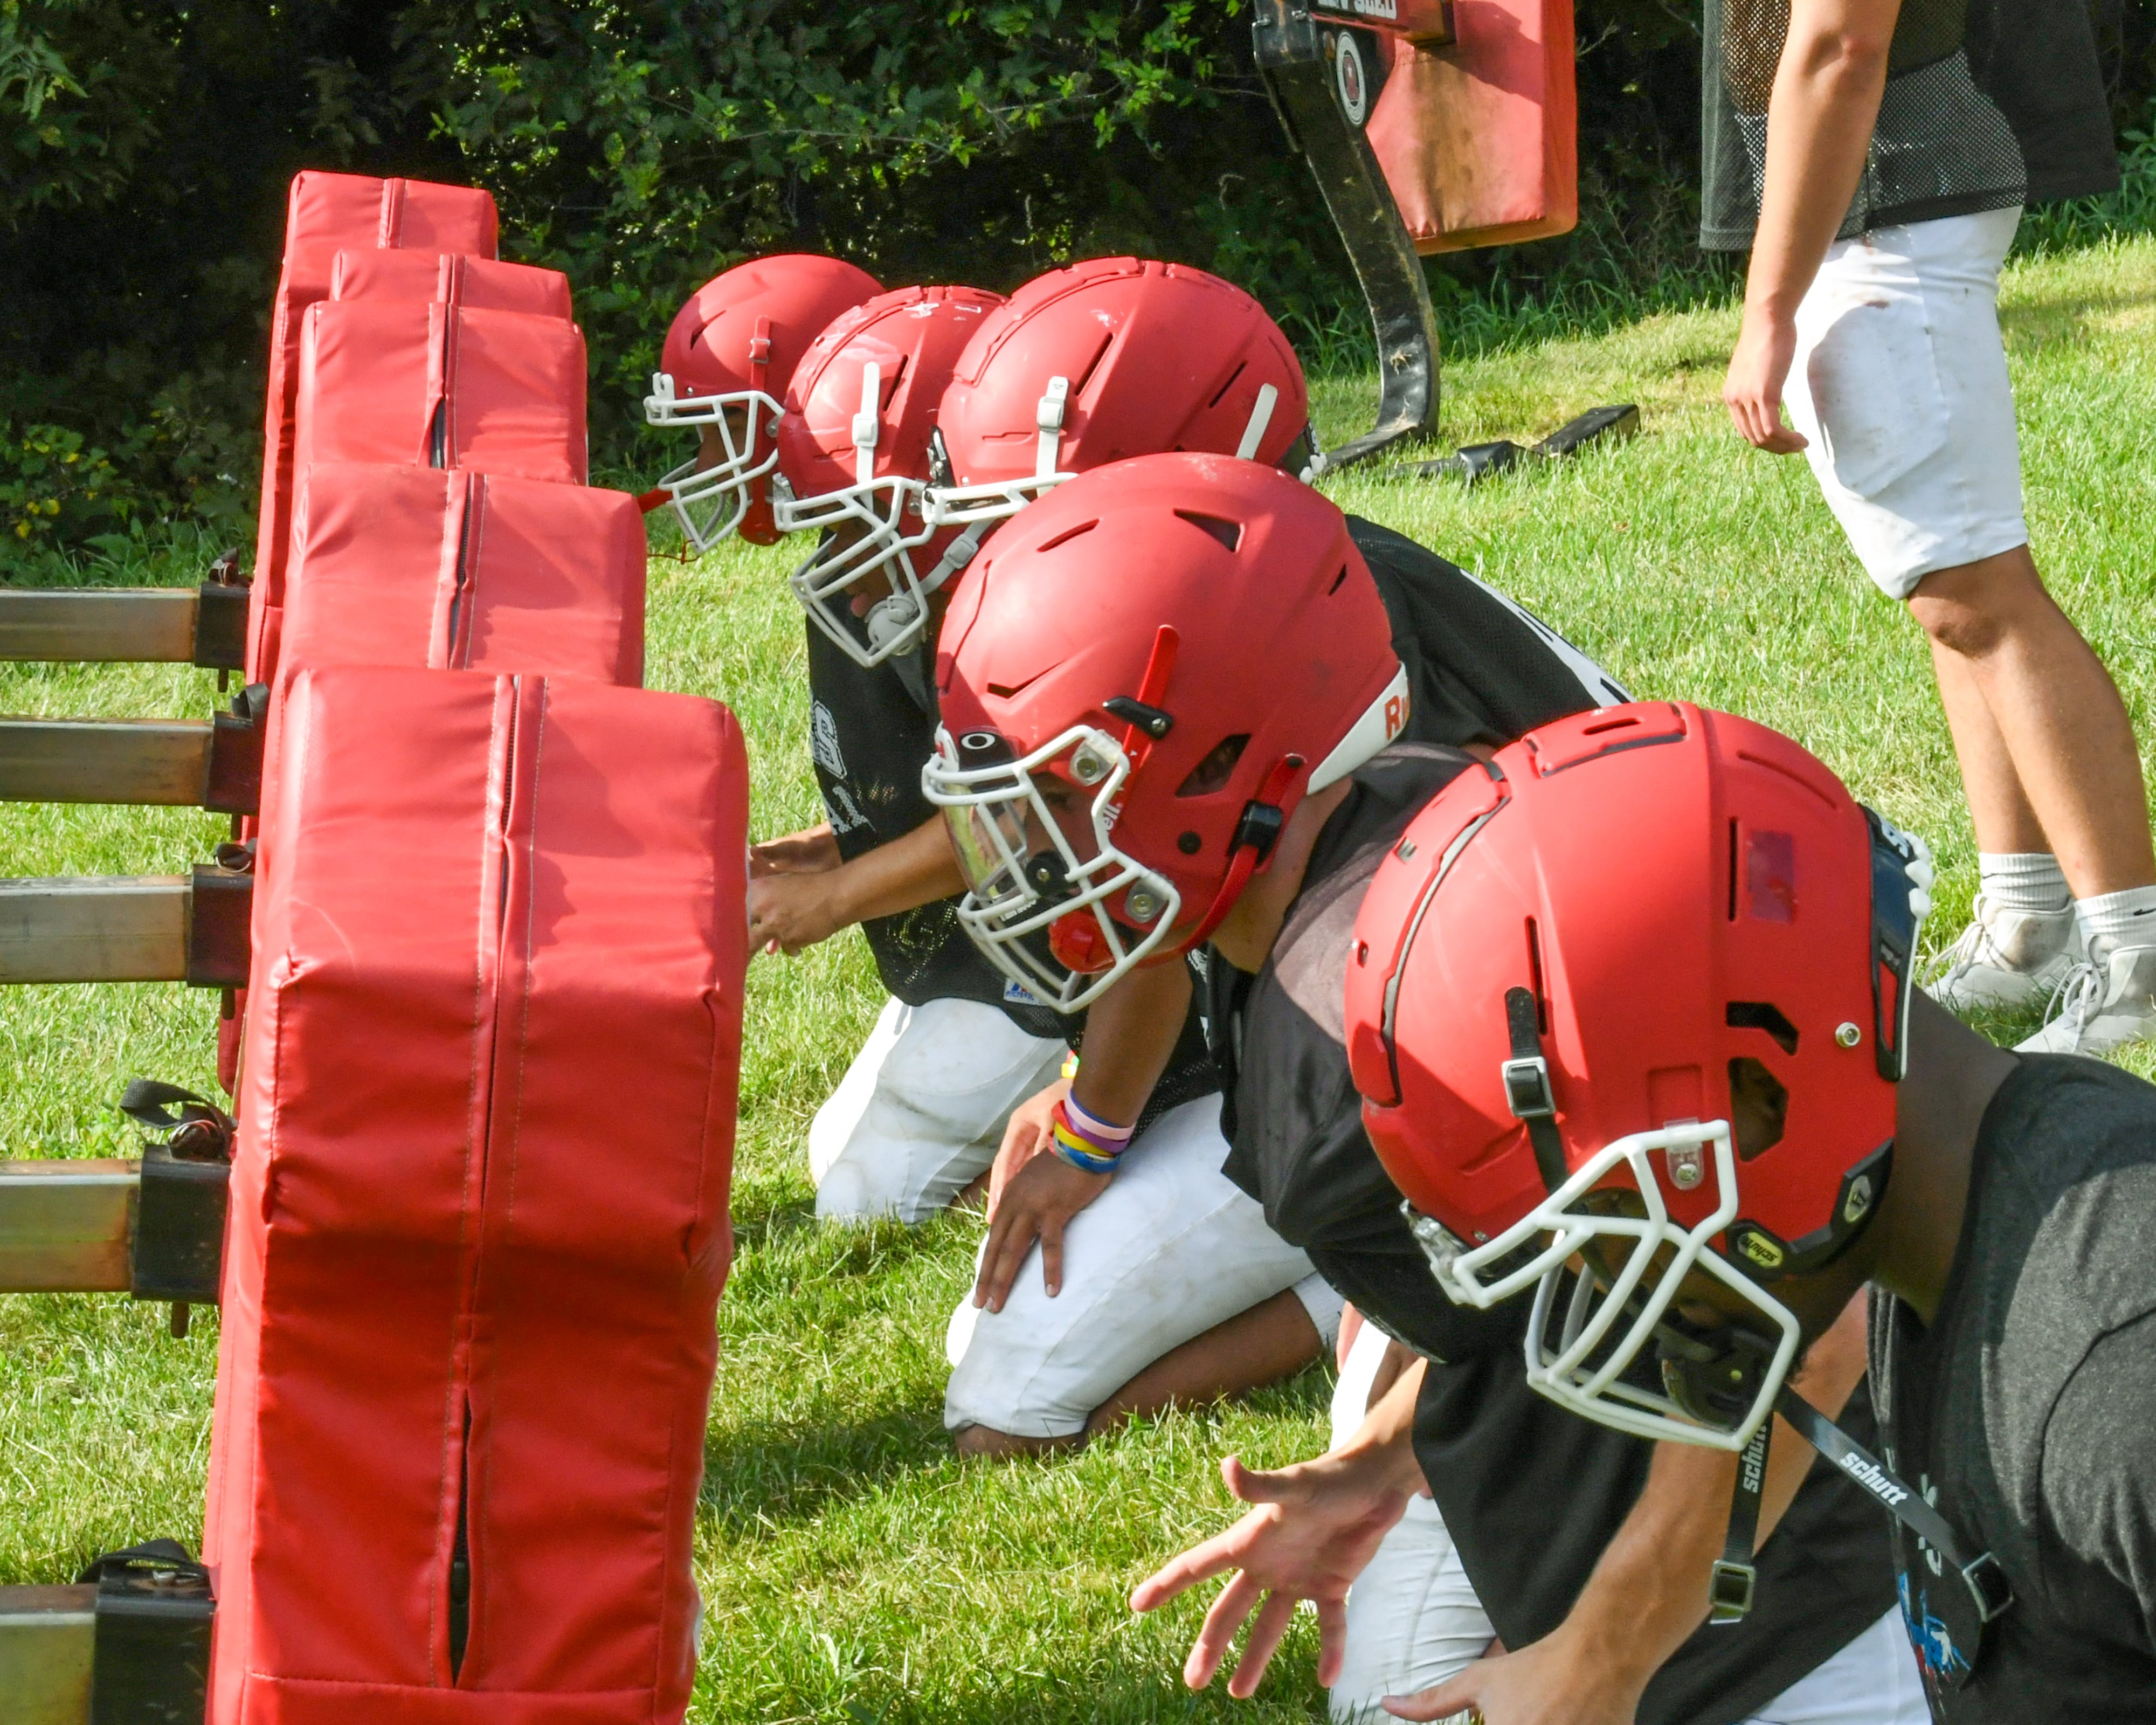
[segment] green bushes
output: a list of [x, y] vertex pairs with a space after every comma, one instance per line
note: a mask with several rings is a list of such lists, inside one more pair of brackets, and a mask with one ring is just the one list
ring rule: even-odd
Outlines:
[[[1259, 295], [1319, 370], [1367, 364], [1368, 335], [1336, 239], [1249, 65], [1249, 11], [1240, 0], [0, 0], [0, 480], [22, 497], [0, 521], [0, 571], [95, 557], [182, 520], [240, 542], [254, 502], [264, 349], [287, 181], [303, 165], [480, 182], [501, 200], [506, 254], [567, 271], [591, 346], [593, 454], [603, 472], [645, 476], [665, 458], [634, 410], [672, 311], [698, 282], [740, 259], [773, 249], [833, 250], [890, 281], [963, 280], [1002, 290], [1070, 256], [1136, 251], [1211, 267]], [[1694, 249], [1699, 53], [1691, 6], [1671, 0], [1578, 0], [1584, 222], [1575, 235], [1431, 266], [1447, 344], [1455, 353], [1727, 289], [1729, 270]], [[2124, 112], [2146, 105], [2152, 26], [2145, 0], [2097, 0], [2117, 51]], [[111, 469], [96, 491], [23, 465], [63, 432]], [[2154, 219], [2148, 192], [2067, 223]]]

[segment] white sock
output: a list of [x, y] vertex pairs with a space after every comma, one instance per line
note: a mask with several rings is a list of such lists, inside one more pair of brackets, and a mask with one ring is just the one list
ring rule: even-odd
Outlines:
[[2156, 886], [2145, 886], [2080, 900], [2076, 902], [2076, 916], [2087, 942], [2092, 947], [2100, 939], [2114, 947], [2156, 947]]
[[2002, 909], [2022, 913], [2055, 914], [2066, 909], [2071, 901], [2070, 890], [2055, 855], [2049, 853], [1993, 854], [1979, 853], [1980, 888], [1989, 901]]

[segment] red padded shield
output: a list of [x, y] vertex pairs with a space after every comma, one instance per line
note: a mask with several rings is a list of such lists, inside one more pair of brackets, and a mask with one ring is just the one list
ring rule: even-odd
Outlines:
[[362, 461], [466, 467], [557, 483], [583, 484], [586, 476], [585, 348], [578, 327], [555, 319], [414, 302], [343, 301], [311, 307], [305, 321], [295, 413], [295, 466], [322, 461]]
[[308, 306], [328, 295], [336, 254], [345, 249], [409, 248], [424, 254], [460, 253], [491, 259], [497, 250], [498, 220], [494, 199], [483, 190], [413, 181], [308, 172], [297, 175], [290, 188], [284, 257], [273, 312], [269, 359], [264, 453], [255, 567], [259, 576], [283, 554], [292, 472], [292, 413], [302, 316]]
[[255, 679], [274, 684], [279, 670], [354, 663], [571, 675], [634, 686], [642, 680], [647, 544], [637, 501], [627, 494], [454, 470], [330, 463], [302, 468], [295, 487], [292, 544], [281, 616], [268, 632]]
[[447, 253], [431, 254], [413, 250], [348, 249], [337, 252], [331, 270], [329, 298], [333, 300], [362, 300], [439, 302], [482, 310], [503, 311], [568, 320], [572, 316], [568, 279], [558, 271]]
[[[690, 1693], [696, 1604], [689, 1548], [715, 1353], [714, 1312], [732, 1250], [726, 1209], [745, 972], [746, 758], [733, 718], [715, 702], [581, 681], [356, 666], [295, 672], [284, 701], [288, 748], [256, 894], [254, 983], [232, 1190], [206, 1548], [218, 1587], [209, 1725], [648, 1725], [680, 1719]], [[469, 1553], [469, 1609], [452, 1606], [452, 1562]], [[469, 1635], [453, 1671], [452, 1632], [461, 1615]]]
[[1424, 254], [1521, 242], [1570, 230], [1578, 216], [1577, 122], [1573, 0], [1455, 0], [1455, 41], [1421, 46], [1395, 35], [1363, 37], [1373, 52], [1390, 54], [1390, 73], [1369, 116], [1367, 134], [1418, 251]]

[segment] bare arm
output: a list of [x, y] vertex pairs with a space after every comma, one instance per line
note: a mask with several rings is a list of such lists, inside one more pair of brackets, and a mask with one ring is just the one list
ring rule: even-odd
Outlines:
[[[1111, 1176], [1086, 1173], [1048, 1153], [1050, 1110], [1065, 1091], [1060, 1081], [1013, 1112], [992, 1173], [988, 1204], [991, 1230], [975, 1286], [974, 1304], [999, 1311], [1036, 1239], [1041, 1242], [1044, 1282], [1051, 1296], [1060, 1290], [1063, 1231], [1073, 1217], [1105, 1189]], [[1177, 961], [1137, 970], [1118, 981], [1086, 1014], [1081, 1064], [1072, 1089], [1079, 1103], [1105, 1121], [1122, 1124], [1137, 1122], [1172, 1055], [1187, 1015], [1192, 988], [1188, 966]]]
[[[1432, 1721], [1477, 1706], [1489, 1725], [1630, 1725], [1647, 1681], [1707, 1618], [1710, 1573], [1725, 1538], [1738, 1458], [1728, 1453], [1669, 1441], [1657, 1445], [1646, 1486], [1563, 1624], [1538, 1643], [1476, 1663], [1445, 1684], [1387, 1707], [1400, 1717]], [[1862, 1295], [1815, 1344], [1794, 1385], [1818, 1406], [1839, 1410], [1866, 1368]], [[1812, 1450], [1777, 1416], [1759, 1522], [1762, 1544], [1785, 1513], [1815, 1459]]]
[[1739, 433], [1758, 447], [1784, 454], [1804, 448], [1804, 437], [1780, 423], [1782, 394], [1794, 348], [1794, 316], [1847, 210], [1864, 164], [1878, 112], [1900, 0], [1793, 0], [1788, 37], [1770, 95], [1762, 208], [1748, 276], [1743, 327], [1725, 385], [1723, 397]]
[[[752, 947], [796, 952], [856, 923], [911, 910], [963, 891], [965, 885], [942, 820], [935, 817], [901, 837], [850, 860], [820, 868], [781, 865], [755, 875], [750, 890], [750, 932]], [[784, 844], [806, 858], [812, 851], [808, 841], [824, 827], [757, 850], [773, 851]]]

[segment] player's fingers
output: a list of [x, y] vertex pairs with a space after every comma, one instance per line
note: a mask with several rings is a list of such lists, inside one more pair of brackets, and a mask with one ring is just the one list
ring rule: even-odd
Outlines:
[[975, 1288], [975, 1305], [998, 1312], [1009, 1291], [1030, 1233], [1023, 1233], [1017, 1208], [1007, 1202], [999, 1206], [993, 1219]]
[[1389, 1713], [1403, 1719], [1426, 1722], [1445, 1720], [1475, 1708], [1481, 1695], [1476, 1666], [1471, 1666], [1446, 1681], [1410, 1696], [1382, 1697], [1381, 1704]]
[[1040, 1238], [1043, 1259], [1043, 1272], [1045, 1292], [1050, 1299], [1059, 1296], [1062, 1285], [1064, 1227], [1062, 1222], [1053, 1218], [1043, 1218], [1040, 1224]]
[[1308, 1486], [1297, 1468], [1271, 1471], [1250, 1469], [1232, 1454], [1224, 1458], [1219, 1466], [1224, 1483], [1236, 1497], [1247, 1503], [1285, 1505], [1301, 1502], [1308, 1494]]
[[1275, 1652], [1292, 1620], [1297, 1601], [1296, 1595], [1276, 1590], [1270, 1594], [1254, 1620], [1244, 1650], [1228, 1686], [1231, 1697], [1246, 1699], [1255, 1693]]
[[1183, 1668], [1185, 1682], [1192, 1689], [1204, 1688], [1216, 1674], [1238, 1629], [1263, 1594], [1264, 1589], [1245, 1573], [1238, 1573], [1223, 1589], [1209, 1609]]
[[1192, 1587], [1235, 1566], [1235, 1558], [1224, 1548], [1225, 1536], [1216, 1536], [1175, 1558], [1134, 1588], [1128, 1600], [1132, 1611], [1150, 1612], [1181, 1594]]
[[1317, 1672], [1319, 1686], [1329, 1689], [1337, 1681], [1345, 1661], [1346, 1616], [1343, 1599], [1315, 1600], [1321, 1642]]

